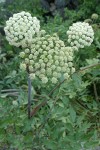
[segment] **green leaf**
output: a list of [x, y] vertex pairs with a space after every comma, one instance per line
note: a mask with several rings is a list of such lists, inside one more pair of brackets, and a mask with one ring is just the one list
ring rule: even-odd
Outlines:
[[74, 84], [78, 89], [80, 85], [81, 87], [82, 81], [81, 77], [79, 73], [74, 73], [72, 76], [73, 82], [74, 80]]
[[76, 117], [76, 113], [72, 106], [70, 106], [69, 113], [70, 113], [70, 117], [73, 123], [74, 122], [75, 122]]

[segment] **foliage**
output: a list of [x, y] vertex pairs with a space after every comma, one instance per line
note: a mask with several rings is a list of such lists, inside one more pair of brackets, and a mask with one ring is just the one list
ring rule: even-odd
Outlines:
[[93, 44], [89, 47], [83, 48], [85, 49], [80, 49], [78, 53], [75, 53], [74, 64], [77, 72], [73, 74], [71, 80], [58, 83], [58, 85], [54, 90], [54, 86], [48, 84], [46, 87], [39, 81], [32, 82], [32, 93], [31, 108], [32, 110], [42, 102], [46, 101], [46, 104], [37, 110], [35, 108], [35, 114], [29, 120], [27, 114], [27, 93], [28, 89], [27, 82], [27, 75], [19, 70], [19, 66], [20, 62], [18, 58], [18, 55], [22, 48], [14, 48], [7, 43], [4, 33], [2, 29], [4, 26], [7, 19], [12, 14], [23, 10], [31, 12], [32, 16], [37, 16], [41, 21], [41, 28], [46, 30], [47, 33], [51, 34], [57, 32], [60, 38], [60, 39], [64, 41], [66, 46], [68, 46], [66, 32], [71, 24], [74, 22], [83, 20], [90, 18], [93, 13], [97, 13], [99, 16], [99, 5], [97, 0], [83, 0], [85, 1], [80, 0], [79, 3], [78, 8], [74, 10], [70, 10], [67, 8], [65, 8], [65, 20], [57, 13], [54, 17], [55, 18], [47, 17], [47, 23], [45, 23], [45, 18], [43, 18], [43, 13], [45, 12], [40, 5], [39, 1], [35, 0], [19, 0], [21, 1], [15, 0], [8, 3], [0, 4], [0, 46], [0, 149], [13, 150], [68, 150], [85, 150], [90, 149], [96, 147], [100, 145], [100, 91], [100, 65], [95, 65], [100, 63], [100, 22], [100, 17], [96, 20], [89, 23], [93, 26], [95, 34], [95, 38]]

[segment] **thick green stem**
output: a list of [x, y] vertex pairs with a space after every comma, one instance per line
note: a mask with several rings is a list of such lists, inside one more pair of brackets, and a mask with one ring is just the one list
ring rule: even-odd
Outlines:
[[29, 74], [28, 75], [28, 117], [30, 120], [31, 107], [31, 80]]

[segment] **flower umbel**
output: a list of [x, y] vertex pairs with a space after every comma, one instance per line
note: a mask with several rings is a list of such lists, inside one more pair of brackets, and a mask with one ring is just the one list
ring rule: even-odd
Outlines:
[[68, 37], [68, 41], [73, 48], [74, 50], [78, 50], [80, 48], [84, 48], [86, 46], [90, 46], [93, 41], [94, 37], [94, 32], [92, 28], [88, 23], [84, 22], [76, 22], [78, 23], [73, 23], [73, 25], [69, 27], [69, 30], [67, 32]]
[[8, 21], [6, 21], [6, 27], [4, 29], [6, 35], [6, 39], [8, 40], [10, 45], [13, 45], [17, 47], [21, 46], [23, 47], [27, 47], [29, 43], [30, 44], [31, 44], [32, 40], [34, 36], [34, 35], [38, 33], [40, 29], [40, 24], [39, 20], [35, 17], [32, 17], [30, 13], [22, 11], [23, 12], [18, 13], [13, 15], [13, 17], [10, 17]]
[[22, 60], [21, 64], [20, 65], [20, 69], [24, 71], [26, 70], [30, 75], [30, 79], [34, 79], [37, 77], [41, 80], [43, 84], [45, 84], [50, 81], [55, 84], [56, 84], [59, 79], [59, 78], [63, 77], [64, 79], [68, 79], [71, 73], [73, 73], [75, 70], [73, 66], [73, 49], [70, 47], [65, 47], [65, 46], [64, 42], [60, 40], [56, 33], [52, 35], [54, 36], [46, 35], [46, 34], [45, 30], [40, 30], [40, 24], [39, 20], [35, 17], [32, 17], [30, 13], [24, 11], [13, 15], [13, 17], [10, 17], [8, 21], [6, 23], [6, 27], [4, 28], [6, 36], [6, 38], [9, 42], [10, 45], [13, 45], [18, 47], [21, 46], [23, 50], [19, 55]]
[[96, 20], [99, 18], [99, 15], [95, 13], [93, 15], [92, 13], [91, 19]]
[[[26, 48], [23, 53], [21, 51], [20, 56], [23, 60], [22, 64], [24, 64], [28, 65], [29, 69], [30, 77], [34, 79], [36, 78], [34, 77], [38, 77], [44, 84], [50, 81], [55, 84], [56, 82], [57, 84], [58, 79], [62, 76], [65, 78], [63, 79], [68, 79], [68, 78], [73, 71], [73, 70], [76, 70], [71, 68], [73, 68], [73, 62], [72, 64], [73, 58], [73, 51], [71, 47], [65, 47], [64, 42], [60, 40], [58, 36], [54, 34], [53, 36], [47, 35], [41, 35], [32, 40], [32, 43], [29, 49], [29, 46], [28, 49]], [[25, 55], [23, 54], [25, 53]], [[33, 74], [34, 72], [34, 76]], [[24, 58], [23, 56], [24, 55]]]

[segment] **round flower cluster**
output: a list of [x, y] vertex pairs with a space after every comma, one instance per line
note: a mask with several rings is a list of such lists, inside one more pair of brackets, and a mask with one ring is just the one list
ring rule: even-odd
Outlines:
[[31, 46], [27, 48], [22, 52], [20, 52], [20, 56], [23, 60], [23, 61], [20, 66], [21, 69], [26, 70], [28, 65], [28, 70], [30, 74], [30, 78], [34, 80], [37, 76], [40, 80], [41, 78], [42, 83], [46, 83], [49, 81], [50, 81], [55, 84], [62, 75], [65, 78], [63, 79], [68, 79], [70, 75], [70, 74], [75, 72], [75, 68], [73, 66], [73, 62], [72, 64], [73, 58], [73, 51], [71, 47], [65, 47], [64, 42], [60, 40], [58, 36], [55, 34], [54, 33], [52, 37], [49, 35], [42, 36], [42, 35], [37, 37], [33, 39]]
[[73, 48], [74, 50], [78, 50], [80, 48], [84, 48], [86, 46], [90, 46], [93, 41], [94, 37], [94, 32], [92, 28], [88, 23], [82, 22], [76, 22], [78, 23], [73, 23], [73, 25], [69, 27], [69, 30], [67, 32], [68, 37], [68, 41]]
[[99, 14], [94, 13], [93, 15], [92, 13], [91, 19], [96, 20], [97, 20], [99, 16], [97, 15]]
[[84, 22], [87, 23], [91, 24], [92, 22], [92, 20], [90, 19], [85, 19]]
[[23, 12], [18, 13], [13, 15], [13, 17], [10, 17], [8, 21], [6, 21], [6, 27], [4, 29], [6, 35], [6, 39], [8, 40], [10, 45], [13, 45], [19, 47], [19, 46], [26, 47], [27, 47], [27, 45], [31, 43], [34, 36], [34, 35], [38, 33], [40, 29], [40, 22], [36, 17], [32, 17], [30, 13], [22, 11]]

